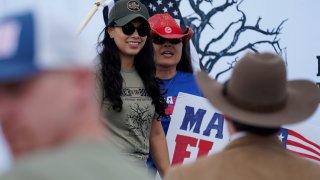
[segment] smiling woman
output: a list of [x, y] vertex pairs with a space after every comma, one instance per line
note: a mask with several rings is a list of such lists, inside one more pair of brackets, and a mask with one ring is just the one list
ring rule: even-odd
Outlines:
[[164, 133], [158, 117], [165, 117], [165, 102], [163, 96], [160, 92], [159, 81], [155, 76], [155, 69], [153, 49], [150, 37], [150, 29], [148, 21], [149, 15], [145, 6], [138, 1], [134, 0], [121, 0], [116, 2], [111, 11], [104, 30], [104, 38], [99, 44], [102, 50], [100, 53], [101, 61], [99, 64], [97, 73], [98, 81], [98, 95], [106, 125], [110, 129], [113, 134], [113, 141], [122, 153], [128, 156], [132, 160], [144, 167], [150, 150], [157, 159], [156, 164], [162, 176], [169, 166], [169, 159], [167, 145]]
[[137, 18], [126, 24], [122, 26], [120, 26], [114, 23], [112, 23], [108, 26], [107, 31], [107, 32], [112, 40], [113, 38], [116, 45], [120, 52], [119, 55], [120, 55], [121, 63], [122, 68], [129, 69], [133, 68], [134, 60], [134, 56], [138, 54], [141, 51], [145, 44], [147, 39], [147, 34], [149, 34], [149, 27], [146, 21], [141, 20], [143, 19]]

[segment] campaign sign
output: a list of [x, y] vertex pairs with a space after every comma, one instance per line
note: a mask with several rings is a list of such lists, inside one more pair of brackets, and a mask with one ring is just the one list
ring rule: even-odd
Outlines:
[[199, 157], [220, 151], [229, 141], [229, 137], [224, 120], [224, 116], [218, 111], [211, 106], [207, 99], [201, 97], [183, 93], [179, 93], [174, 109], [167, 135], [167, 140], [171, 164], [185, 163], [193, 161]]
[[[191, 162], [202, 156], [206, 156], [218, 152], [224, 148], [229, 141], [229, 136], [226, 123], [224, 121], [224, 116], [209, 103], [207, 99], [189, 94], [183, 93], [179, 93], [174, 109], [167, 135], [167, 140], [170, 160], [172, 165]], [[294, 153], [305, 158], [319, 162], [320, 162], [320, 138], [319, 136], [320, 128], [309, 124], [306, 122], [283, 127], [279, 133], [279, 139], [285, 148]]]
[[[179, 164], [185, 164], [194, 161], [201, 156], [205, 156], [219, 152], [229, 143], [229, 136], [226, 123], [225, 123], [223, 114], [221, 113], [212, 106], [206, 98], [200, 97], [185, 93], [179, 93], [176, 102], [167, 134], [167, 139], [170, 161], [172, 165]], [[283, 127], [278, 135], [280, 140], [285, 148], [294, 153], [304, 158], [320, 163], [320, 136], [319, 138], [320, 127], [311, 125], [306, 122]], [[156, 180], [161, 180], [160, 176], [157, 174]]]

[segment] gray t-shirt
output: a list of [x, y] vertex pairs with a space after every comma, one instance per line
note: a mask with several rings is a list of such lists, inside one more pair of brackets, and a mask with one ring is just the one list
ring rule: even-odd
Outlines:
[[143, 84], [142, 80], [134, 68], [130, 70], [121, 70], [121, 74], [123, 78], [124, 82], [123, 81], [122, 97], [123, 103], [121, 112], [117, 112], [113, 110], [109, 102], [103, 102], [102, 109], [102, 113], [106, 120], [106, 124], [114, 136], [113, 141], [112, 141], [122, 152], [134, 157], [134, 159], [141, 161], [144, 165], [148, 157], [149, 151], [149, 138], [151, 129], [152, 121], [155, 117], [155, 108], [152, 103], [152, 99], [148, 96]]

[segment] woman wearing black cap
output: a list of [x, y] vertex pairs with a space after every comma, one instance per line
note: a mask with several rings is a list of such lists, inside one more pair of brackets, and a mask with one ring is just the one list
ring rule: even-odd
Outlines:
[[98, 72], [102, 110], [105, 120], [106, 125], [114, 135], [113, 142], [119, 148], [121, 152], [131, 157], [135, 161], [141, 163], [144, 167], [150, 151], [153, 156], [157, 167], [162, 176], [169, 166], [169, 162], [168, 151], [165, 136], [159, 118], [165, 116], [164, 110], [166, 105], [162, 94], [160, 93], [159, 82], [155, 76], [155, 69], [153, 49], [151, 41], [149, 37], [150, 29], [148, 22], [149, 15], [145, 6], [138, 1], [134, 0], [122, 0], [116, 2], [110, 13], [108, 20], [105, 19], [107, 25], [104, 31], [104, 39], [98, 44], [102, 49], [99, 54], [101, 59]]

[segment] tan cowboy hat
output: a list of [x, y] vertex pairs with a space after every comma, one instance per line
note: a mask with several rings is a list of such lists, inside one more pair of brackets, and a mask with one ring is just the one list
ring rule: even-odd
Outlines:
[[280, 56], [270, 53], [265, 53], [257, 54], [247, 53], [235, 66], [230, 79], [223, 84], [219, 83], [211, 78], [204, 72], [199, 72], [196, 77], [198, 84], [204, 95], [214, 106], [228, 117], [245, 124], [261, 127], [278, 127], [284, 124], [296, 123], [304, 120], [313, 114], [317, 108], [320, 101], [320, 92], [317, 86], [313, 82], [305, 80], [300, 80], [286, 81], [286, 68], [284, 62]]

